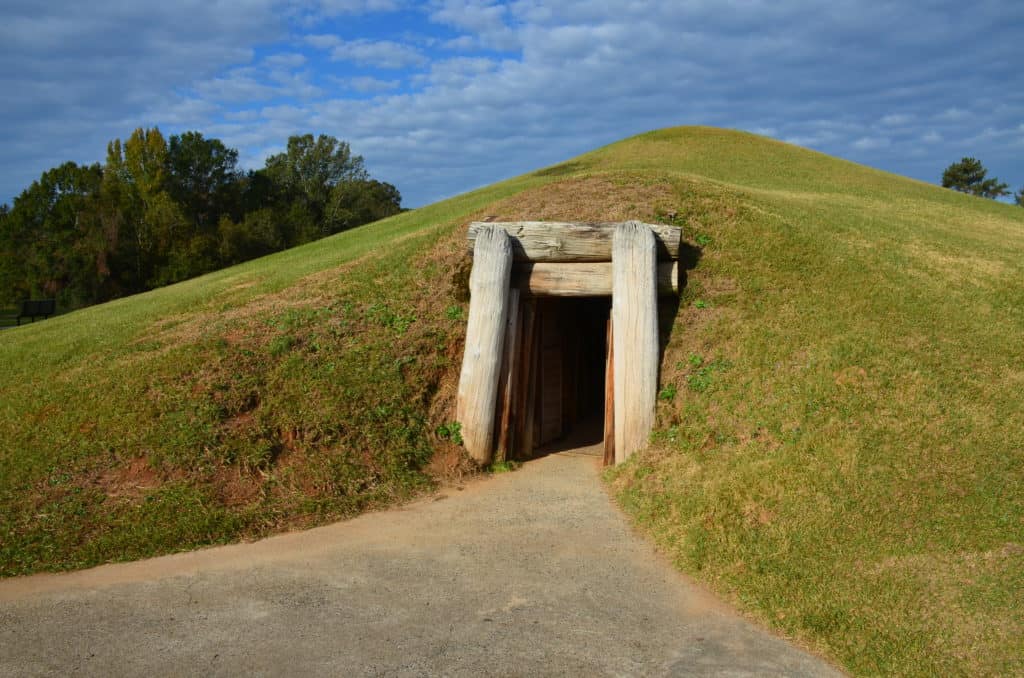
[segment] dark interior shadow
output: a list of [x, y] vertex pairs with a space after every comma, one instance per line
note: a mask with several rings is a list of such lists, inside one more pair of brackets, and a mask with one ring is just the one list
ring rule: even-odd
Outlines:
[[578, 453], [591, 455], [597, 457], [603, 456], [603, 422], [601, 416], [591, 416], [573, 426], [571, 430], [562, 437], [536, 450], [531, 458], [538, 458], [571, 450]]

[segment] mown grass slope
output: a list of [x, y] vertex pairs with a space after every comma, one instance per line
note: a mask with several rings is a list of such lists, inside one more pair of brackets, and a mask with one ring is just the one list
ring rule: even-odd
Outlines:
[[0, 334], [0, 574], [82, 566], [248, 537], [343, 516], [403, 499], [430, 486], [430, 468], [459, 462], [431, 431], [449, 419], [464, 327], [466, 257], [460, 245], [465, 224], [474, 217], [565, 219], [659, 219], [675, 222], [701, 251], [666, 342], [657, 433], [650, 449], [608, 475], [621, 504], [679, 565], [766, 622], [864, 675], [1023, 673], [1024, 481], [1024, 210], [947, 191], [752, 135], [700, 127], [647, 133], [547, 169], [322, 241], [165, 289]]

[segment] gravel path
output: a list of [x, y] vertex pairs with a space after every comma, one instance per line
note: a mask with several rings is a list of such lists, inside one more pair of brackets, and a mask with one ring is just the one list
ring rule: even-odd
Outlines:
[[601, 488], [595, 457], [563, 452], [527, 464], [518, 471], [477, 481], [395, 510], [365, 515], [347, 522], [261, 541], [60, 575], [44, 575], [0, 581], [0, 675], [169, 676], [328, 676], [539, 675], [819, 676], [840, 675], [828, 665], [747, 622], [679, 575], [635, 533]]

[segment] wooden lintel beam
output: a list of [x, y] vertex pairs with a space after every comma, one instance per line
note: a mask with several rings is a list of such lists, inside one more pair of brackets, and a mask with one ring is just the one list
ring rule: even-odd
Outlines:
[[[561, 263], [541, 262], [539, 263], [518, 263], [513, 266], [512, 281], [513, 288], [518, 289], [525, 295], [537, 297], [544, 296], [586, 297], [608, 296], [612, 295], [613, 279], [613, 266], [611, 262], [582, 263]], [[664, 296], [679, 295], [679, 265], [677, 261], [664, 261], [657, 265], [657, 280], [658, 294]]]
[[[476, 237], [482, 228], [491, 227], [505, 230], [511, 238], [514, 260], [536, 262], [610, 262], [612, 258], [612, 236], [619, 222], [552, 222], [523, 221], [519, 222], [472, 222], [468, 231], [468, 251], [473, 252]], [[645, 224], [636, 221], [627, 223], [640, 224], [650, 229], [654, 234], [657, 257], [662, 260], [674, 260], [679, 258], [681, 231], [678, 227], [660, 224]]]

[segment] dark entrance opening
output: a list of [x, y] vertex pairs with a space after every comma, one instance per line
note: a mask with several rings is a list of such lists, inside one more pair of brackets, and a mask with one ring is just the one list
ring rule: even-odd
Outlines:
[[[606, 366], [608, 358], [608, 325], [611, 307], [611, 297], [549, 297], [537, 299], [535, 344], [537, 348], [533, 374], [533, 449], [530, 456], [579, 447], [596, 446], [604, 442], [604, 420], [606, 409]], [[592, 451], [601, 455], [600, 446]]]

